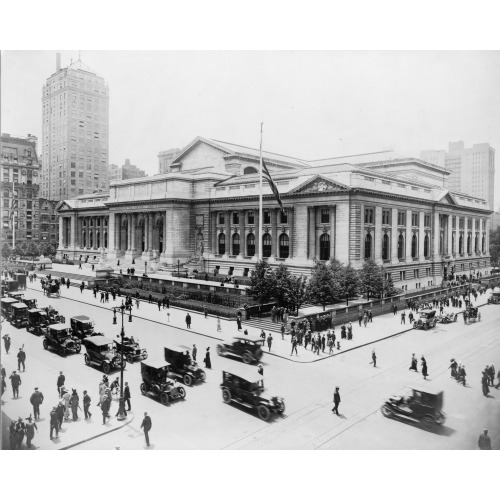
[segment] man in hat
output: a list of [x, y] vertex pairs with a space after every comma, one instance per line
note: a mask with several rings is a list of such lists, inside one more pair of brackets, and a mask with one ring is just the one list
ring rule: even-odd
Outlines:
[[34, 419], [37, 420], [40, 416], [40, 406], [43, 402], [44, 397], [42, 392], [38, 390], [38, 387], [35, 387], [34, 392], [31, 396], [30, 401], [33, 407], [33, 411]]
[[23, 349], [23, 347], [20, 347], [17, 355], [18, 361], [18, 369], [20, 372], [21, 368], [21, 364], [23, 368], [23, 373], [25, 370], [25, 366], [26, 354]]
[[409, 369], [410, 370], [415, 370], [413, 371], [418, 372], [417, 362], [417, 358], [416, 358], [414, 353], [413, 352], [411, 361], [411, 365]]
[[491, 440], [489, 436], [488, 435], [488, 430], [486, 429], [485, 428], [483, 434], [481, 434], [478, 441], [478, 445], [480, 450], [491, 450]]
[[10, 337], [8, 333], [4, 334], [6, 335], [3, 335], [5, 349], [7, 354], [9, 353], [9, 350], [11, 345], [11, 341]]
[[372, 362], [374, 367], [376, 367], [376, 362], [377, 358], [376, 356], [375, 349], [373, 349], [372, 352]]
[[91, 399], [86, 390], [84, 390], [83, 393], [84, 395], [83, 400], [83, 404], [85, 419], [90, 418], [92, 415], [89, 409], [91, 403]]
[[332, 410], [332, 412], [337, 413], [335, 414], [339, 415], [338, 410], [339, 405], [341, 401], [340, 395], [339, 393], [339, 389], [338, 385], [335, 389], [335, 391], [333, 397], [334, 407]]
[[149, 436], [149, 431], [151, 430], [152, 426], [152, 422], [150, 417], [149, 417], [147, 412], [144, 412], [144, 418], [141, 424], [141, 428], [143, 428], [146, 442], [146, 446], [150, 447]]
[[21, 384], [21, 378], [19, 374], [17, 374], [15, 370], [14, 370], [12, 374], [10, 376], [13, 393], [13, 397], [15, 398], [19, 397], [19, 387]]
[[64, 386], [65, 382], [65, 377], [62, 371], [61, 370], [57, 380], [57, 388], [59, 396], [61, 396], [61, 388]]
[[56, 439], [58, 437], [59, 427], [59, 422], [57, 412], [58, 407], [54, 406], [52, 411], [50, 413], [50, 437], [51, 441], [53, 438], [53, 431], [55, 430], [56, 435]]
[[258, 367], [258, 371], [259, 375], [263, 376], [264, 371], [263, 368], [262, 364], [259, 364]]
[[37, 431], [38, 429], [36, 423], [35, 423], [30, 415], [27, 419], [26, 418], [27, 422], [25, 425], [26, 431], [27, 444], [26, 442], [28, 448], [31, 448], [31, 442], [34, 436], [35, 430]]
[[130, 389], [128, 383], [129, 382], [125, 382], [124, 393], [124, 400], [127, 404], [127, 411], [131, 411], [131, 405], [130, 401], [131, 397]]

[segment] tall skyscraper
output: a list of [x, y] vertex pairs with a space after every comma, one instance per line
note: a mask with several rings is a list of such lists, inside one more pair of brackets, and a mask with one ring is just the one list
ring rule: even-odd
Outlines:
[[59, 52], [56, 56], [56, 72], [49, 77], [43, 87], [42, 102], [43, 106], [42, 169], [41, 196], [53, 200], [59, 200], [85, 194], [107, 190], [107, 172], [109, 160], [109, 88], [104, 80], [79, 60], [62, 69]]
[[437, 150], [429, 150], [421, 152], [420, 158], [428, 162], [433, 163], [445, 168], [451, 172], [446, 181], [446, 187], [452, 191], [462, 192], [477, 197], [485, 199], [488, 203], [489, 209], [494, 210], [494, 198], [495, 150], [487, 143], [476, 144], [471, 148], [465, 148], [463, 141], [449, 142], [449, 151]]

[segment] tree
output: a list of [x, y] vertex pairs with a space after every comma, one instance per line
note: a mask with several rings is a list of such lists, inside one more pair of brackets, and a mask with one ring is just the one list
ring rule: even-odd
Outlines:
[[2, 256], [4, 259], [8, 259], [11, 256], [12, 252], [12, 248], [9, 243], [4, 243], [1, 250]]
[[384, 282], [384, 289], [385, 295], [386, 297], [390, 297], [398, 294], [400, 292], [399, 291], [395, 286], [393, 282], [392, 275], [391, 273], [387, 273], [387, 277]]
[[27, 253], [28, 249], [28, 245], [26, 241], [24, 241], [17, 247], [21, 256], [25, 256]]
[[359, 292], [360, 286], [360, 280], [358, 272], [349, 264], [344, 269], [344, 273], [342, 287], [342, 294], [346, 301], [346, 305], [349, 306], [349, 298], [357, 296]]
[[270, 300], [275, 294], [275, 286], [276, 282], [275, 275], [267, 261], [261, 260], [255, 264], [255, 270], [251, 271], [250, 283], [247, 292], [250, 296], [254, 297], [260, 304], [262, 304]]
[[292, 276], [286, 265], [281, 264], [274, 270], [275, 284], [275, 296], [280, 306], [286, 306], [290, 300], [292, 283]]
[[381, 296], [384, 291], [384, 275], [383, 268], [377, 265], [374, 260], [368, 258], [364, 263], [360, 271], [360, 278], [361, 288], [367, 295], [367, 300], [372, 296]]
[[493, 266], [498, 266], [500, 262], [500, 227], [497, 227], [495, 231], [490, 230], [489, 241], [490, 245], [489, 246], [489, 250], [491, 258], [491, 262]]
[[327, 266], [324, 262], [318, 262], [314, 268], [313, 273], [308, 284], [308, 292], [310, 297], [313, 302], [322, 304], [324, 312], [326, 304], [329, 304], [339, 300], [341, 295], [340, 290], [340, 283], [335, 281], [331, 266]]
[[44, 257], [50, 256], [55, 254], [55, 250], [53, 246], [49, 243], [47, 242], [43, 242], [45, 243], [40, 244], [39, 250], [39, 254], [46, 256]]
[[290, 298], [290, 302], [294, 310], [296, 309], [298, 315], [298, 313], [300, 308], [303, 304], [309, 297], [307, 278], [301, 275], [300, 277], [292, 275], [291, 279]]
[[32, 242], [28, 243], [27, 254], [28, 255], [32, 257], [40, 255], [39, 254], [39, 247], [36, 243]]

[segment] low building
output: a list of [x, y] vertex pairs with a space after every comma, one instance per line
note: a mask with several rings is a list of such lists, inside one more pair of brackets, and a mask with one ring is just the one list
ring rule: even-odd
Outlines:
[[59, 227], [59, 219], [56, 208], [57, 208], [58, 201], [50, 200], [43, 198], [39, 198], [39, 239], [40, 243], [49, 243], [56, 249], [58, 245]]
[[284, 210], [280, 209], [268, 184], [264, 181], [262, 234], [259, 233], [259, 150], [198, 137], [176, 154], [169, 166], [169, 173], [112, 183], [109, 193], [84, 196], [61, 202], [58, 207], [60, 222], [59, 254], [74, 256], [96, 253], [104, 246], [109, 259], [133, 260], [141, 258], [148, 261], [156, 257], [167, 268], [175, 269], [178, 265], [197, 266], [200, 271], [212, 273], [217, 269], [223, 274], [247, 275], [258, 259], [259, 240], [262, 240], [263, 256], [272, 265], [285, 264], [296, 274], [309, 274], [316, 262], [336, 258], [359, 269], [366, 259], [373, 259], [385, 268], [399, 288], [410, 289], [439, 284], [449, 273], [468, 273], [470, 269], [488, 274], [490, 265], [489, 248], [490, 211], [485, 200], [450, 191], [443, 187], [442, 178], [449, 174], [444, 168], [413, 158], [353, 164], [334, 160], [312, 162], [273, 153], [264, 153], [265, 162], [280, 192]]
[[114, 164], [110, 164], [108, 168], [108, 179], [110, 183], [114, 181], [118, 181], [136, 178], [145, 177], [146, 173], [141, 169], [134, 165], [131, 165], [129, 159], [125, 159], [124, 165], [120, 166]]
[[168, 173], [170, 170], [170, 165], [177, 154], [180, 150], [178, 148], [174, 148], [168, 150], [162, 151], [158, 154], [159, 164], [159, 174]]

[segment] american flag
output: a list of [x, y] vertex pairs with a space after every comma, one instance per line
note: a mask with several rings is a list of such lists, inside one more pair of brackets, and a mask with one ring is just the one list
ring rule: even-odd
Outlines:
[[262, 158], [263, 176], [268, 182], [282, 211], [284, 211], [282, 203], [278, 189], [271, 176], [263, 159]]

